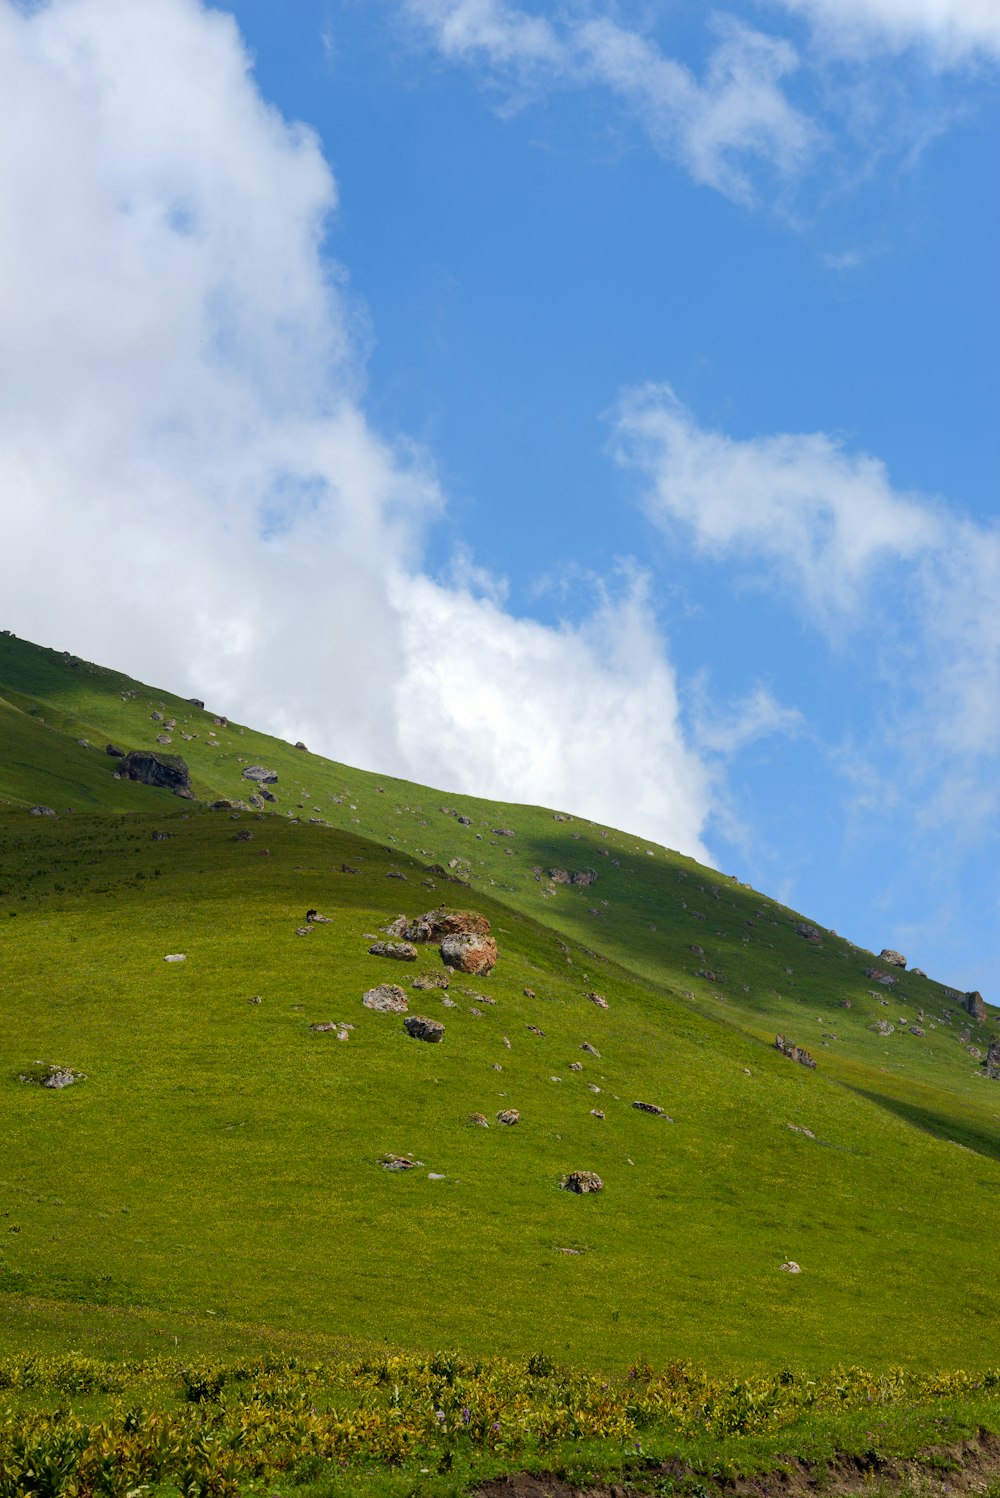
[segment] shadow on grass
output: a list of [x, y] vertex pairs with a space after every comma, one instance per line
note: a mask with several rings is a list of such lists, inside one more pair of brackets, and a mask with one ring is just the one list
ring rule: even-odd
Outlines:
[[1000, 1161], [1000, 1131], [992, 1130], [985, 1124], [961, 1120], [885, 1094], [843, 1083], [847, 1089], [894, 1114], [898, 1117], [936, 1138], [960, 1145], [990, 1159]]

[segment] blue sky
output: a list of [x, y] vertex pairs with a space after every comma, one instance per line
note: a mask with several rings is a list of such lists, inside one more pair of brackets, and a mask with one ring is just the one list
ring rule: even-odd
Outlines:
[[[1000, 537], [996, 522], [1000, 16], [991, 0], [736, 0], [712, 10], [691, 0], [307, 0], [206, 6], [189, 0], [65, 0], [28, 7], [0, 0], [0, 73], [14, 118], [0, 163], [5, 249], [0, 251], [0, 355], [17, 385], [0, 420], [0, 496], [8, 541], [0, 570], [8, 627], [200, 695], [334, 756], [452, 788], [563, 805], [705, 856], [868, 946], [895, 945], [941, 980], [999, 995]], [[96, 611], [84, 579], [104, 569], [116, 582]]]

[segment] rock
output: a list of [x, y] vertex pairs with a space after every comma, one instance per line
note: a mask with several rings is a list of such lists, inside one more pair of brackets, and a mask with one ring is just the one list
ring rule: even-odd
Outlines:
[[525, 987], [523, 990], [523, 994], [526, 998], [533, 999], [536, 997], [536, 993], [534, 989], [530, 987]]
[[191, 697], [187, 701], [196, 708], [204, 711], [205, 705], [204, 701], [195, 697]]
[[991, 1079], [1000, 1081], [1000, 1036], [993, 1036], [990, 1042], [984, 1064], [987, 1077]]
[[397, 1172], [410, 1170], [423, 1162], [417, 1162], [407, 1157], [389, 1154], [384, 1156], [380, 1162], [383, 1169]]
[[412, 1015], [407, 1017], [404, 1021], [404, 1028], [410, 1037], [430, 1043], [436, 1043], [442, 1041], [445, 1033], [445, 1025], [441, 1022], [428, 1017]]
[[447, 972], [424, 973], [412, 982], [412, 989], [424, 991], [435, 989], [447, 990], [450, 983], [450, 978]]
[[46, 806], [38, 805], [30, 808], [29, 814], [33, 816], [42, 816], [53, 817], [57, 816], [55, 810]]
[[460, 815], [456, 818], [459, 824], [465, 826], [471, 826], [472, 819], [464, 815]]
[[146, 751], [131, 751], [120, 762], [120, 773], [129, 779], [145, 784], [178, 792], [191, 792], [190, 775], [186, 763], [180, 756]]
[[157, 711], [155, 710], [151, 712], [151, 720], [155, 722], [162, 722], [162, 715]]
[[443, 962], [448, 966], [466, 973], [483, 976], [488, 975], [496, 964], [498, 957], [496, 942], [491, 936], [482, 936], [466, 933], [447, 936], [441, 944], [440, 951]]
[[897, 983], [897, 978], [876, 967], [869, 967], [864, 970], [864, 976], [872, 980], [877, 981], [884, 986], [893, 986]]
[[172, 743], [172, 739], [170, 735], [166, 733], [161, 733], [156, 736], [156, 742], [161, 745], [168, 745]]
[[663, 1109], [657, 1105], [640, 1101], [633, 1101], [632, 1108], [655, 1116], [667, 1118], [667, 1121], [672, 1122]]
[[233, 810], [233, 805], [232, 801], [225, 799], [209, 802], [209, 810], [218, 811], [229, 811]]
[[569, 884], [571, 876], [568, 870], [560, 868], [549, 868], [548, 874], [551, 881], [556, 884]]
[[39, 1062], [33, 1070], [19, 1076], [22, 1082], [52, 1090], [60, 1090], [86, 1078], [84, 1074], [57, 1064], [45, 1065]]
[[912, 1025], [909, 1029], [909, 1034], [924, 1038], [925, 1032], [923, 1028], [917, 1025]]
[[821, 939], [820, 931], [815, 926], [805, 922], [797, 922], [794, 928], [797, 935], [811, 942], [819, 942]]
[[696, 957], [704, 957], [705, 953], [704, 948], [696, 944], [691, 944], [689, 949]]
[[597, 1109], [590, 1109], [590, 1115], [600, 1120], [604, 1120], [606, 1115], [603, 1110]]
[[588, 887], [597, 883], [597, 874], [593, 870], [574, 872], [571, 876], [571, 883], [575, 886]]
[[318, 1022], [311, 1023], [309, 1027], [312, 1032], [319, 1033], [325, 1033], [337, 1031], [338, 1027], [335, 1022]]
[[108, 743], [105, 748], [105, 752], [108, 756], [121, 759], [126, 757], [126, 751], [111, 743]]
[[267, 785], [277, 783], [279, 778], [277, 772], [258, 765], [244, 767], [242, 774], [242, 778], [255, 782], [259, 785]]
[[331, 918], [319, 913], [316, 909], [312, 908], [307, 911], [305, 919], [307, 923], [314, 924], [329, 924], [333, 923]]
[[169, 954], [164, 957], [164, 961], [170, 963], [177, 963], [186, 961], [186, 954], [178, 954]]
[[365, 992], [362, 1001], [364, 1006], [374, 1011], [404, 1014], [408, 1012], [408, 999], [403, 989], [394, 984], [381, 984]]
[[225, 715], [213, 716], [213, 722], [216, 727], [229, 727], [229, 720]]
[[586, 996], [588, 1000], [600, 1008], [606, 1010], [608, 1009], [608, 1000], [602, 995], [595, 992], [589, 992]]
[[295, 741], [294, 748], [300, 751], [308, 753], [309, 752], [304, 742], [300, 741]]
[[515, 830], [507, 828], [494, 828], [490, 830], [496, 836], [506, 838], [510, 838], [515, 836]]
[[583, 1064], [575, 1061], [570, 1063], [569, 1064], [569, 1070], [575, 1072], [581, 1072], [583, 1069]]
[[812, 1140], [815, 1140], [816, 1136], [811, 1130], [804, 1126], [796, 1124], [787, 1124], [785, 1127], [791, 1131], [799, 1133]]
[[160, 842], [168, 840], [173, 837], [173, 834], [165, 831], [153, 831], [151, 834], [151, 840], [155, 842]]
[[964, 1009], [978, 1022], [985, 1022], [988, 1016], [986, 1007], [981, 994], [976, 990], [963, 995], [960, 1001]]
[[926, 972], [922, 969], [918, 967], [911, 967], [910, 972], [911, 976], [916, 976], [926, 978], [927, 976]]
[[469, 1116], [469, 1123], [475, 1126], [485, 1128], [489, 1127], [488, 1121], [484, 1115], [480, 1113], [474, 1113]]
[[541, 1038], [544, 1038], [544, 1032], [538, 1027], [529, 1023], [526, 1028], [529, 1032]]
[[300, 937], [312, 936], [314, 929], [312, 925], [307, 925], [296, 928], [295, 934]]
[[579, 1048], [597, 1059], [600, 1059], [600, 1052], [588, 1042], [583, 1042]]
[[817, 1064], [808, 1051], [786, 1040], [780, 1033], [775, 1039], [775, 1048], [782, 1054], [796, 1062], [814, 1070]]
[[264, 786], [260, 786], [259, 791], [259, 796], [266, 802], [271, 803], [275, 803], [277, 799], [273, 793]]
[[418, 953], [414, 946], [406, 942], [374, 942], [368, 949], [369, 954], [400, 961], [412, 962], [417, 960]]
[[898, 968], [905, 968], [907, 964], [907, 959], [900, 953], [893, 949], [883, 949], [879, 955], [880, 960]]
[[242, 829], [235, 834], [234, 840], [239, 843], [246, 843], [254, 839], [254, 835], [252, 831], [246, 829]]
[[787, 1261], [780, 1266], [781, 1271], [791, 1274], [797, 1274], [801, 1273], [801, 1268], [795, 1261]]
[[867, 1027], [871, 1031], [882, 1037], [887, 1037], [895, 1032], [895, 1026], [887, 1020], [881, 1019], [877, 1019]]
[[844, 998], [839, 1001], [842, 1008], [847, 1009], [851, 1009], [853, 1006], [853, 1001], [848, 998]]
[[421, 943], [438, 942], [449, 936], [458, 935], [489, 936], [491, 929], [488, 919], [477, 912], [466, 910], [450, 910], [443, 906], [435, 910], [426, 912], [410, 922], [406, 922], [398, 934], [413, 942]]
[[562, 1182], [562, 1188], [577, 1194], [585, 1194], [598, 1193], [604, 1189], [604, 1184], [600, 1177], [593, 1171], [572, 1171]]
[[498, 1111], [496, 1115], [497, 1121], [503, 1125], [510, 1126], [516, 1125], [520, 1120], [520, 1115], [519, 1110], [511, 1108]]

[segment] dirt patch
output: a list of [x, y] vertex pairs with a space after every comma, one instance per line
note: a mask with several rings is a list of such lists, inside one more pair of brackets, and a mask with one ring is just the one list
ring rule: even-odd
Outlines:
[[515, 1473], [475, 1487], [471, 1498], [630, 1498], [672, 1492], [680, 1498], [689, 1493], [731, 1495], [735, 1498], [810, 1498], [820, 1492], [827, 1498], [846, 1498], [850, 1495], [926, 1494], [928, 1498], [942, 1498], [946, 1495], [982, 1493], [1000, 1478], [1000, 1437], [983, 1429], [977, 1438], [952, 1445], [927, 1448], [917, 1458], [880, 1460], [876, 1455], [844, 1453], [819, 1468], [790, 1456], [780, 1469], [742, 1478], [713, 1479], [679, 1460], [663, 1465], [632, 1469], [620, 1481], [579, 1487], [554, 1474]]

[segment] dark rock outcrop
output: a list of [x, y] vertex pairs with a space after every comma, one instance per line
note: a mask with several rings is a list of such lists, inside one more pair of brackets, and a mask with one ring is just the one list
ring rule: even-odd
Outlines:
[[445, 1027], [442, 1022], [423, 1016], [412, 1015], [404, 1019], [404, 1029], [410, 1037], [426, 1042], [435, 1043], [442, 1041], [445, 1033]]
[[977, 990], [964, 994], [961, 1000], [962, 1007], [978, 1022], [985, 1022], [988, 1017], [986, 1007], [981, 994]]
[[987, 1077], [993, 1080], [1000, 1081], [1000, 1034], [992, 1038], [984, 1061], [984, 1065]]
[[178, 792], [190, 792], [191, 788], [189, 771], [185, 762], [180, 756], [141, 750], [135, 750], [127, 754], [120, 762], [119, 773], [129, 779], [145, 784]]
[[872, 966], [864, 969], [864, 976], [887, 987], [893, 987], [897, 982], [897, 977], [884, 971], [876, 967]]

